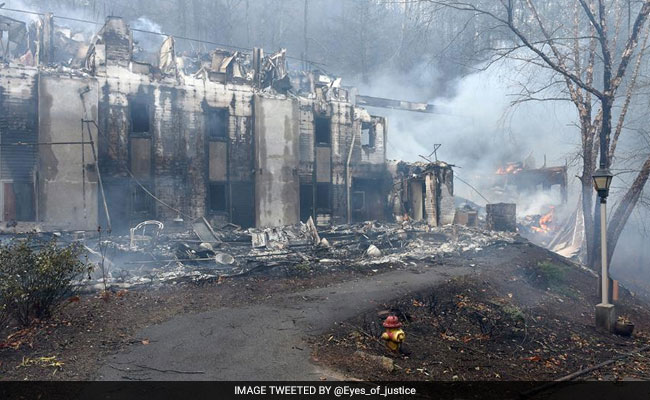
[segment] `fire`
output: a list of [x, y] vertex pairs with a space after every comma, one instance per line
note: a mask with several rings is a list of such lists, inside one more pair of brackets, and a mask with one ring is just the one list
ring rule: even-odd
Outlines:
[[538, 233], [547, 233], [551, 231], [551, 229], [550, 225], [553, 221], [554, 207], [550, 207], [550, 211], [539, 219], [539, 227], [535, 226], [531, 226], [532, 230]]
[[500, 175], [515, 174], [523, 170], [521, 163], [516, 162], [518, 163], [509, 163], [504, 167], [499, 167], [496, 172], [496, 174]]

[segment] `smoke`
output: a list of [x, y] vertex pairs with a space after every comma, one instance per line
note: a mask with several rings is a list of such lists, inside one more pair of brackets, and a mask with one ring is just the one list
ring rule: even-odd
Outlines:
[[[164, 38], [158, 35], [143, 32], [133, 31], [133, 37], [137, 52], [144, 53], [157, 53], [161, 45]], [[134, 21], [130, 23], [130, 28], [150, 32], [162, 33], [161, 25], [151, 20], [145, 16], [141, 16]]]
[[136, 29], [144, 30], [159, 33], [161, 33], [161, 26], [157, 23], [156, 23], [144, 16], [141, 16], [130, 25]]
[[[373, 114], [388, 116], [388, 158], [422, 162], [420, 155], [429, 156], [436, 143], [443, 144], [437, 152], [439, 159], [455, 165], [455, 175], [471, 184], [492, 202], [513, 201], [517, 203], [518, 218], [548, 213], [550, 205], [556, 205], [553, 219], [555, 224], [564, 224], [578, 202], [579, 182], [575, 177], [578, 173], [580, 138], [575, 107], [570, 101], [531, 101], [513, 105], [514, 101], [521, 99], [522, 84], [536, 90], [552, 79], [551, 73], [519, 61], [509, 60], [460, 78], [447, 80], [432, 67], [421, 67], [398, 77], [386, 72], [373, 76], [368, 85], [357, 83], [361, 94], [431, 103], [435, 105], [435, 114], [422, 114], [411, 112], [381, 109], [370, 109]], [[648, 262], [650, 253], [646, 245], [650, 232], [650, 212], [641, 206], [630, 219], [618, 243], [612, 262], [612, 274], [614, 278], [623, 280], [628, 287], [650, 293]], [[547, 192], [519, 193], [513, 192], [500, 194], [490, 190], [493, 181], [488, 177], [507, 162], [535, 159], [534, 166], [541, 167], [546, 160], [546, 166], [568, 165], [569, 198], [566, 206], [561, 206], [561, 195], [556, 187]], [[455, 194], [479, 204], [485, 204], [485, 200], [466, 184], [456, 178], [454, 186]], [[624, 135], [619, 150], [633, 154], [646, 145], [640, 143], [639, 135]], [[637, 120], [645, 121], [644, 112], [635, 110], [626, 120], [628, 129], [636, 128]], [[538, 98], [563, 96], [558, 85], [558, 90], [546, 90], [536, 94]], [[644, 102], [639, 107], [646, 109], [648, 104]], [[612, 199], [621, 194], [613, 193]]]
[[0, 3], [6, 3], [0, 10], [2, 14], [14, 19], [22, 21], [27, 23], [37, 21], [39, 17], [39, 15], [20, 12], [9, 11], [6, 9], [11, 9], [22, 10], [34, 13], [43, 11], [28, 4], [23, 1], [19, 0], [4, 0]]
[[[579, 132], [575, 124], [577, 115], [573, 103], [558, 101], [531, 101], [514, 104], [521, 96], [522, 84], [532, 90], [550, 81], [552, 74], [532, 70], [524, 62], [509, 60], [460, 78], [447, 81], [431, 67], [426, 71], [420, 67], [398, 78], [386, 75], [374, 76], [369, 85], [360, 85], [360, 92], [378, 96], [430, 103], [434, 104], [434, 114], [428, 114], [393, 110], [371, 109], [372, 113], [388, 116], [388, 158], [422, 162], [420, 155], [429, 156], [437, 143], [442, 145], [437, 152], [438, 158], [456, 166], [455, 173], [475, 187], [485, 190], [492, 184], [487, 177], [493, 175], [497, 168], [509, 162], [525, 161], [534, 167], [563, 165], [573, 158], [580, 142]], [[526, 199], [525, 213], [538, 213], [545, 205], [557, 203], [559, 194], [552, 193]], [[457, 180], [455, 193], [478, 203], [486, 203], [468, 186]], [[540, 98], [556, 94], [548, 90], [535, 95]], [[482, 193], [491, 200], [488, 193]]]
[[[88, 10], [82, 7], [76, 8], [67, 7], [57, 2], [47, 1], [2, 0], [0, 3], [6, 3], [4, 7], [0, 9], [1, 13], [10, 17], [27, 23], [36, 22], [40, 16], [32, 13], [53, 13], [55, 25], [61, 27], [70, 28], [73, 37], [77, 33], [82, 34], [85, 39], [82, 41], [87, 41], [96, 33], [99, 28], [96, 24], [71, 20], [73, 19], [89, 21], [100, 23]], [[8, 11], [5, 9], [12, 9], [21, 10], [27, 12], [20, 12]]]
[[617, 245], [611, 264], [611, 273], [613, 278], [624, 281], [626, 286], [636, 291], [643, 291], [650, 297], [650, 271], [647, 266], [650, 265], [650, 249], [647, 244], [650, 237], [650, 211], [645, 207], [638, 207], [633, 214], [622, 233]]

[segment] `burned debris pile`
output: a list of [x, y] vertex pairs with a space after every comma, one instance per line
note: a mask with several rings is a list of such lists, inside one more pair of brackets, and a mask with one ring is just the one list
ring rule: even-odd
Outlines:
[[[457, 225], [432, 227], [422, 222], [381, 223], [374, 221], [333, 226], [318, 231], [310, 218], [306, 223], [278, 227], [243, 229], [230, 223], [214, 230], [205, 220], [196, 221], [194, 230], [178, 232], [173, 229], [152, 229], [134, 241], [131, 235], [116, 236], [101, 232], [91, 235], [84, 233], [31, 233], [46, 241], [55, 235], [62, 244], [78, 241], [84, 244], [91, 262], [96, 266], [89, 279], [81, 283], [89, 290], [100, 290], [104, 288], [124, 288], [188, 282], [202, 282], [257, 273], [279, 276], [290, 276], [310, 271], [319, 272], [351, 268], [371, 270], [382, 267], [398, 268], [410, 265], [427, 264], [448, 256], [477, 251], [489, 246], [516, 242], [516, 233], [489, 231]], [[4, 235], [4, 239], [15, 238], [21, 235]]]

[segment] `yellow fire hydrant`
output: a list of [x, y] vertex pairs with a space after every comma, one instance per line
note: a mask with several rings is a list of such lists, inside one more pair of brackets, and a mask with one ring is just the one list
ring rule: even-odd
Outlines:
[[386, 341], [386, 344], [389, 349], [393, 351], [398, 351], [401, 345], [405, 339], [405, 332], [401, 328], [402, 325], [397, 316], [388, 316], [382, 325], [386, 328], [386, 332], [382, 333], [381, 338]]

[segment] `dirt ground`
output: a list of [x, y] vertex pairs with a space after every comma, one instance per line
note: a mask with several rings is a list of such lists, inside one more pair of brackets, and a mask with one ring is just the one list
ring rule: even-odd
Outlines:
[[[309, 339], [313, 346], [313, 362], [355, 379], [390, 380], [540, 380], [553, 379], [633, 350], [649, 342], [650, 316], [647, 305], [630, 293], [624, 291], [618, 313], [628, 314], [636, 326], [634, 337], [627, 338], [601, 333], [593, 327], [596, 278], [548, 251], [523, 242], [516, 244], [502, 244], [437, 260], [427, 265], [413, 265], [411, 269], [433, 268], [437, 265], [471, 267], [476, 273], [407, 296], [395, 295], [396, 300], [359, 310], [359, 316], [332, 326], [330, 333]], [[0, 380], [93, 380], [107, 356], [134, 346], [155, 346], [155, 339], [136, 336], [144, 328], [189, 313], [198, 313], [226, 307], [234, 308], [254, 304], [269, 304], [275, 298], [308, 289], [327, 286], [396, 270], [392, 265], [374, 265], [366, 268], [321, 268], [314, 266], [285, 271], [275, 268], [274, 275], [261, 274], [198, 284], [183, 283], [125, 291], [114, 291], [108, 296], [88, 294], [72, 298], [52, 318], [25, 329], [14, 327], [2, 335], [7, 339], [0, 342]], [[580, 378], [585, 379], [647, 378], [646, 361], [650, 351], [613, 364]], [[403, 354], [391, 354], [378, 338], [383, 330], [381, 323], [392, 312], [403, 321], [407, 336]], [[389, 357], [393, 366], [391, 373], [364, 355]]]
[[[483, 256], [478, 275], [454, 279], [441, 286], [407, 296], [333, 327], [331, 331], [315, 343], [315, 357], [321, 362], [351, 377], [368, 380], [552, 380], [642, 347], [650, 342], [650, 311], [645, 303], [631, 293], [624, 290], [617, 308], [619, 315], [626, 315], [637, 325], [633, 337], [624, 337], [601, 332], [594, 328], [594, 306], [599, 299], [595, 291], [598, 282], [595, 277], [551, 253], [531, 245], [513, 260], [500, 260], [498, 247], [487, 249], [493, 256]], [[579, 379], [650, 379], [647, 363], [650, 352], [641, 353], [584, 375]], [[403, 323], [407, 338], [400, 354], [392, 353], [378, 337], [383, 333], [382, 321], [390, 314], [397, 315]]]
[[[147, 326], [160, 323], [178, 315], [189, 313], [198, 313], [221, 307], [234, 307], [263, 302], [272, 296], [326, 285], [374, 273], [367, 270], [347, 269], [329, 270], [316, 270], [275, 271], [274, 276], [258, 275], [199, 283], [183, 283], [175, 285], [165, 285], [157, 289], [144, 287], [138, 289], [112, 291], [109, 296], [90, 294], [76, 296], [67, 301], [49, 320], [37, 322], [28, 328], [15, 326], [3, 333], [4, 341], [0, 341], [0, 380], [93, 380], [97, 370], [106, 356], [128, 346], [145, 346], [151, 343], [147, 337], [134, 337], [135, 333]], [[382, 266], [377, 266], [377, 272], [381, 272]]]

